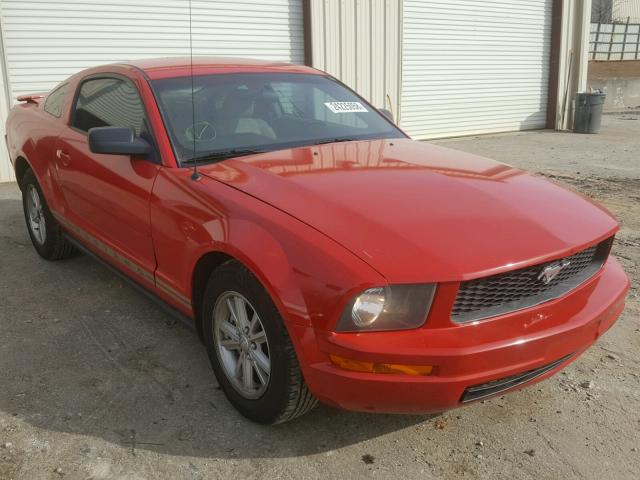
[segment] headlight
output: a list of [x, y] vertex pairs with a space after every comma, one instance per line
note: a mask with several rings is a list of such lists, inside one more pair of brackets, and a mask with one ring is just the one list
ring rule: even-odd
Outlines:
[[436, 284], [413, 284], [409, 285], [395, 285], [367, 289], [349, 302], [338, 322], [336, 330], [341, 332], [354, 331], [400, 330], [418, 328], [424, 324], [432, 302], [436, 288]]
[[386, 299], [385, 290], [382, 288], [373, 288], [367, 290], [357, 297], [356, 298], [351, 311], [351, 319], [356, 327], [361, 328], [366, 328], [373, 324], [378, 318], [383, 311]]

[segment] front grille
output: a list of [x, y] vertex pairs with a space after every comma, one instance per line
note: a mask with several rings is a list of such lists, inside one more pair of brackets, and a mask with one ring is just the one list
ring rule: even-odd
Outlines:
[[465, 390], [460, 402], [465, 403], [482, 399], [504, 392], [530, 381], [547, 373], [563, 363], [573, 356], [572, 353], [547, 365], [508, 377], [496, 380], [483, 384], [470, 387]]
[[[612, 241], [612, 237], [598, 244], [567, 257], [542, 264], [488, 277], [462, 282], [460, 285], [451, 315], [452, 322], [463, 323], [479, 320], [533, 306], [559, 297], [573, 289], [595, 274], [600, 268], [608, 256]], [[552, 280], [545, 284], [540, 277], [543, 270], [560, 264], [566, 264]]]

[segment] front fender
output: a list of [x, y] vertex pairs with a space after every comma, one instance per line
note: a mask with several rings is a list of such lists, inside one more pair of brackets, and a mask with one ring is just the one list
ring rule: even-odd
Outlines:
[[[354, 294], [372, 286], [386, 284], [385, 279], [364, 262], [330, 238], [287, 214], [265, 203], [216, 180], [203, 176], [197, 181], [192, 180], [190, 170], [164, 168], [157, 177], [151, 203], [151, 218], [157, 262], [156, 278], [179, 292], [184, 297], [192, 299], [194, 269], [200, 258], [211, 252], [220, 252], [238, 260], [250, 269], [268, 291], [276, 306], [287, 323], [326, 329], [332, 328], [346, 303]], [[195, 308], [191, 305], [191, 315]]]

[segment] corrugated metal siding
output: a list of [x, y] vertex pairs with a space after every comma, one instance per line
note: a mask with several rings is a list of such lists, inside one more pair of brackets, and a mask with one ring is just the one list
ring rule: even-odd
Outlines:
[[630, 23], [640, 23], [640, 0], [617, 0], [613, 2], [612, 11], [612, 20], [620, 22], [626, 22], [628, 18]]
[[[0, 13], [10, 95], [13, 101], [18, 94], [36, 91], [46, 91], [65, 78], [81, 69], [96, 65], [130, 59], [149, 57], [184, 56], [189, 54], [189, 0], [1, 0]], [[192, 0], [194, 55], [218, 55], [252, 57], [302, 63], [304, 57], [302, 11], [302, 0]]]
[[461, 0], [450, 2], [404, 0], [403, 15], [401, 126], [416, 139], [420, 139], [545, 127], [546, 121], [550, 49], [552, 0], [503, 0], [489, 1]]
[[328, 72], [348, 85], [376, 106], [389, 108], [397, 115], [399, 100], [399, 58], [401, 17], [400, 16], [400, 2], [393, 0], [312, 0], [311, 7], [312, 62], [314, 67]]
[[[6, 131], [5, 123], [9, 110], [9, 97], [5, 83], [4, 63], [0, 57], [0, 182], [10, 181], [14, 179], [13, 170], [9, 161], [7, 150], [4, 139], [4, 135]], [[2, 55], [3, 47], [0, 36], [0, 55]]]

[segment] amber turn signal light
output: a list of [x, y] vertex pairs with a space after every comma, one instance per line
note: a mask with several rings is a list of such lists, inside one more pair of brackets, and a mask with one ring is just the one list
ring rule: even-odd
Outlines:
[[422, 375], [430, 375], [433, 370], [433, 366], [423, 365], [409, 365], [382, 363], [378, 363], [368, 362], [350, 359], [335, 355], [329, 355], [331, 362], [335, 365], [346, 370], [371, 373], [401, 374], [417, 376]]

